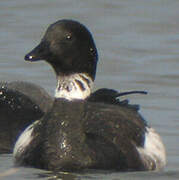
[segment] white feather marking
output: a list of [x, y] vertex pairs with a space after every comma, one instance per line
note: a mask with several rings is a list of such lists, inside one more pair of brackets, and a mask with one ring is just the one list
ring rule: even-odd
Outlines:
[[149, 170], [152, 170], [152, 164], [155, 163], [155, 170], [158, 170], [162, 168], [166, 165], [166, 155], [165, 148], [160, 137], [153, 128], [147, 128], [147, 131], [145, 135], [145, 139], [144, 148], [138, 147], [137, 149], [143, 160], [145, 164], [147, 164]]
[[[64, 98], [69, 100], [80, 99], [84, 99], [90, 95], [93, 83], [92, 79], [88, 76], [82, 73], [77, 73], [79, 74], [74, 74], [67, 76], [63, 76], [58, 77], [58, 81], [56, 90], [55, 91], [55, 97], [58, 98]], [[76, 81], [79, 81], [80, 83], [83, 87], [83, 90], [80, 86]]]
[[40, 121], [35, 121], [35, 122], [27, 127], [22, 133], [16, 142], [13, 152], [13, 156], [15, 157], [21, 155], [24, 151], [28, 145], [29, 145], [33, 138], [32, 133], [34, 129], [34, 125], [38, 123]]

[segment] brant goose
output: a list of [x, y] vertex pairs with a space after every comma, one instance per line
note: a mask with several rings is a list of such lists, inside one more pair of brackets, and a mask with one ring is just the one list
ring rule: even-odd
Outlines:
[[[61, 20], [49, 26], [43, 38], [38, 46], [25, 56], [25, 59], [29, 61], [46, 60], [54, 69], [57, 76], [57, 86], [55, 96], [55, 100], [51, 109], [42, 119], [36, 121], [26, 128], [17, 141], [15, 145], [13, 154], [15, 163], [17, 165], [31, 166], [56, 171], [63, 170], [70, 171], [86, 169], [114, 169], [122, 171], [157, 170], [163, 168], [166, 163], [165, 149], [160, 137], [146, 122], [138, 112], [136, 106], [130, 106], [127, 101], [116, 103], [115, 98], [116, 91], [107, 89], [103, 89], [96, 92], [90, 96], [92, 86], [95, 76], [98, 57], [96, 48], [91, 34], [85, 26], [74, 20]], [[108, 95], [112, 94], [113, 99], [103, 102], [101, 92]], [[99, 98], [99, 102], [97, 102], [96, 94]]]
[[38, 86], [31, 83], [23, 82], [16, 82], [6, 83], [1, 82], [0, 85], [0, 141], [0, 153], [12, 153], [14, 145], [18, 137], [24, 130], [29, 125], [36, 120], [41, 118], [48, 110], [52, 106], [53, 102], [53, 98], [49, 96], [47, 92], [42, 88]]

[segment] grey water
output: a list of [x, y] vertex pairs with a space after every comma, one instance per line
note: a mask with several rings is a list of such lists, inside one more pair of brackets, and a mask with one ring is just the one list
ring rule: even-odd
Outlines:
[[95, 83], [94, 90], [102, 87], [111, 88], [121, 91], [132, 90], [144, 90], [148, 91], [148, 95], [132, 95], [128, 97], [131, 103], [140, 104], [141, 107], [140, 112], [150, 125], [156, 129], [160, 134], [166, 147], [167, 155], [167, 165], [162, 171], [156, 172], [137, 172], [127, 173], [103, 171], [96, 171], [76, 173], [72, 173], [60, 172], [57, 174], [33, 168], [17, 168], [13, 166], [13, 156], [5, 154], [0, 155], [0, 179], [12, 180], [41, 179], [63, 179], [67, 180], [80, 179], [88, 180], [91, 179], [122, 180], [138, 180], [159, 179], [164, 180], [175, 179], [179, 179], [179, 93], [179, 7], [179, 0], [119, 0], [84, 0], [33, 0], [29, 1], [25, 0], [0, 0], [0, 81], [29, 81], [44, 87], [53, 96], [56, 81], [52, 68], [44, 62], [28, 63], [23, 60], [24, 55], [37, 45], [49, 24], [63, 18], [68, 18], [77, 20], [83, 23], [91, 30], [98, 48], [100, 60], [98, 66], [97, 77]]

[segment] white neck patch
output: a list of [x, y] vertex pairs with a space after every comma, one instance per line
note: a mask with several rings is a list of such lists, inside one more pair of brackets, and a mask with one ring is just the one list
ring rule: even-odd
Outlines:
[[76, 99], [84, 99], [88, 97], [91, 93], [91, 91], [93, 83], [92, 79], [90, 77], [83, 73], [77, 73], [79, 74], [74, 74], [66, 76], [61, 76], [57, 77], [58, 82], [57, 83], [57, 87], [55, 91], [55, 97], [58, 98], [64, 98], [70, 100], [70, 101]]

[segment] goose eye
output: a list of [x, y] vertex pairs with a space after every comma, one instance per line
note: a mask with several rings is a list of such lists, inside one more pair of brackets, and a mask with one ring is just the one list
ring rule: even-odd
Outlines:
[[67, 35], [66, 38], [67, 40], [71, 40], [72, 38], [72, 36], [71, 35]]
[[90, 48], [90, 52], [93, 52], [95, 50], [92, 48]]

